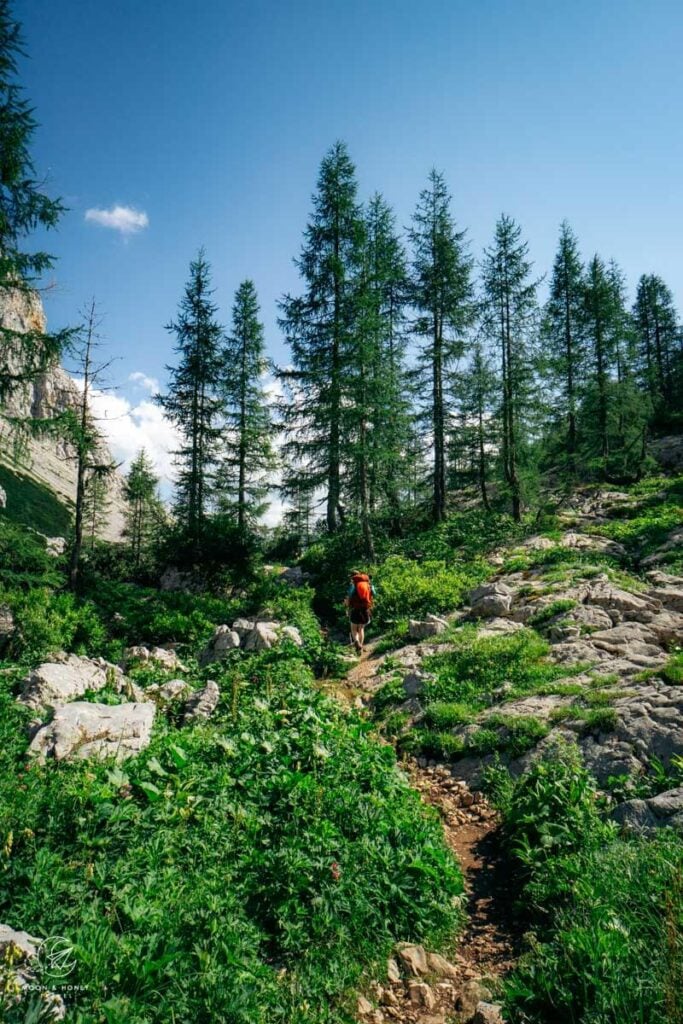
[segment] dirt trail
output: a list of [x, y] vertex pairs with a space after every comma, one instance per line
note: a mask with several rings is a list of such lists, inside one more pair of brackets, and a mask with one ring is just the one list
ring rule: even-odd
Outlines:
[[[513, 967], [519, 955], [519, 929], [515, 923], [509, 886], [509, 869], [501, 851], [500, 821], [497, 814], [480, 793], [471, 791], [466, 783], [453, 775], [450, 767], [432, 762], [426, 765], [411, 760], [405, 764], [413, 785], [425, 802], [436, 808], [442, 818], [446, 840], [458, 859], [463, 872], [468, 899], [466, 927], [460, 936], [454, 961], [464, 982], [471, 979], [493, 980], [501, 977]], [[366, 700], [375, 688], [374, 677], [383, 656], [375, 654], [378, 640], [367, 645], [360, 658], [348, 671], [338, 694], [352, 702], [360, 697]]]

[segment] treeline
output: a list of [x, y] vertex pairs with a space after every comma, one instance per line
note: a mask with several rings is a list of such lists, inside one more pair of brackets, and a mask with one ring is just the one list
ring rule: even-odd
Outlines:
[[[506, 214], [499, 219], [490, 246], [475, 260], [465, 231], [456, 222], [444, 175], [432, 170], [406, 233], [399, 232], [392, 210], [380, 194], [360, 202], [355, 168], [343, 143], [336, 143], [323, 159], [299, 258], [300, 289], [280, 302], [280, 325], [291, 355], [286, 369], [269, 366], [255, 285], [245, 279], [236, 292], [229, 325], [224, 327], [212, 295], [210, 267], [202, 251], [193, 262], [176, 317], [169, 323], [176, 354], [165, 393], [157, 399], [179, 434], [172, 534], [157, 497], [157, 482], [143, 452], [129, 477], [131, 554], [136, 567], [162, 524], [169, 548], [231, 555], [248, 547], [271, 493], [279, 488], [287, 504], [281, 531], [301, 548], [319, 528], [333, 534], [352, 523], [372, 559], [376, 531], [402, 532], [407, 519], [439, 521], [475, 493], [485, 509], [508, 509], [515, 518], [577, 480], [633, 481], [648, 467], [647, 442], [650, 432], [679, 429], [683, 421], [683, 337], [669, 287], [654, 273], [641, 276], [632, 309], [619, 266], [596, 255], [585, 262], [570, 226], [563, 224], [544, 306], [520, 226]], [[15, 79], [22, 41], [7, 0], [0, 2], [0, 297], [31, 291], [54, 260], [45, 251], [28, 252], [24, 244], [37, 227], [53, 228], [64, 210], [60, 201], [48, 198], [34, 172], [30, 149], [36, 121]], [[81, 548], [106, 513], [103, 480], [112, 467], [100, 464], [97, 430], [87, 410], [88, 381], [97, 379], [91, 364], [93, 305], [84, 329], [51, 335], [37, 329], [22, 334], [0, 325], [0, 401], [41, 372], [66, 346], [76, 350], [85, 382], [80, 419], [67, 418], [61, 426], [77, 452], [80, 500], [71, 564], [72, 585], [76, 586]], [[268, 371], [278, 383], [277, 401], [266, 390]]]
[[373, 557], [373, 529], [399, 530], [406, 511], [422, 510], [439, 523], [467, 490], [476, 489], [484, 508], [507, 506], [516, 520], [545, 495], [581, 480], [633, 481], [647, 468], [647, 437], [652, 430], [678, 429], [683, 418], [683, 338], [670, 289], [653, 273], [640, 277], [634, 306], [629, 309], [624, 278], [617, 264], [595, 255], [585, 263], [570, 225], [563, 222], [544, 306], [521, 227], [507, 214], [499, 218], [491, 244], [475, 262], [465, 231], [457, 225], [444, 175], [431, 171], [405, 238], [400, 235], [392, 211], [379, 193], [360, 203], [355, 168], [343, 143], [336, 143], [323, 159], [298, 265], [302, 288], [280, 302], [280, 324], [292, 356], [288, 368], [276, 370], [284, 396], [270, 405], [264, 390], [266, 363], [256, 292], [249, 280], [238, 289], [229, 333], [220, 328], [210, 296], [209, 269], [203, 254], [194, 262], [178, 318], [172, 325], [179, 359], [161, 403], [182, 434], [175, 510], [191, 536], [198, 536], [211, 508], [231, 514], [242, 528], [258, 520], [268, 489], [275, 489], [273, 435], [279, 430], [279, 484], [289, 504], [284, 525], [305, 543], [317, 524], [331, 534], [355, 520]]

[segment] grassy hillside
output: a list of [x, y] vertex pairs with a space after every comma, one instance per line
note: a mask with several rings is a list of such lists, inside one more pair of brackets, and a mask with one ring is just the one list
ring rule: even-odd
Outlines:
[[71, 526], [71, 513], [67, 506], [47, 487], [16, 471], [0, 464], [0, 484], [7, 496], [7, 506], [0, 511], [0, 517], [4, 517], [12, 522], [26, 525], [48, 536], [67, 536]]
[[[461, 920], [462, 878], [446, 846], [436, 813], [425, 808], [396, 767], [393, 750], [379, 741], [371, 725], [321, 694], [314, 683], [313, 667], [334, 669], [336, 653], [325, 646], [310, 607], [311, 593], [261, 578], [239, 597], [171, 594], [104, 581], [80, 600], [51, 588], [38, 543], [13, 527], [14, 547], [23, 557], [0, 591], [15, 613], [19, 629], [0, 677], [0, 921], [36, 934], [67, 936], [79, 962], [68, 983], [83, 987], [67, 995], [71, 1024], [161, 1024], [210, 1020], [219, 1024], [338, 1024], [353, 1021], [354, 988], [382, 974], [395, 941], [445, 942], [454, 936]], [[209, 723], [183, 727], [175, 716], [157, 715], [151, 748], [122, 766], [94, 761], [39, 765], [26, 759], [28, 713], [13, 700], [26, 667], [58, 647], [117, 656], [125, 643], [176, 640], [190, 668], [186, 678], [195, 689], [209, 676], [219, 682], [222, 702]], [[290, 644], [259, 654], [234, 653], [225, 663], [201, 670], [194, 659], [216, 624], [266, 606], [283, 621], [297, 625], [306, 641], [303, 650]], [[133, 675], [141, 686], [165, 678], [162, 673], [142, 669]], [[123, 698], [106, 690], [91, 699], [115, 703]], [[26, 1006], [2, 1019], [25, 1022]]]

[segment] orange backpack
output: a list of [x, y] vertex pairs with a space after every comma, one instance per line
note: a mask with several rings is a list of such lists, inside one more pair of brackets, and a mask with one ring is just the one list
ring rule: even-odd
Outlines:
[[354, 588], [354, 592], [350, 600], [351, 607], [360, 610], [367, 611], [371, 609], [373, 602], [372, 590], [369, 576], [365, 574], [358, 574], [353, 577]]

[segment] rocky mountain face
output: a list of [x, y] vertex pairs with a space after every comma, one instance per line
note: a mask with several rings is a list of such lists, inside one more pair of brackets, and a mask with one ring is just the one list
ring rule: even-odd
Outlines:
[[[0, 462], [48, 487], [67, 505], [74, 505], [76, 489], [76, 469], [71, 446], [60, 438], [38, 438], [20, 439], [9, 418], [13, 417], [41, 419], [50, 419], [79, 402], [80, 394], [76, 383], [61, 366], [55, 365], [30, 383], [17, 388], [0, 411]], [[0, 326], [21, 333], [33, 330], [45, 331], [46, 319], [40, 298], [37, 293], [28, 294], [18, 291], [0, 296]], [[107, 513], [100, 532], [103, 539], [116, 541], [121, 538], [124, 522], [123, 478], [116, 472], [107, 483]], [[114, 459], [103, 440], [102, 447], [102, 462], [110, 462]]]

